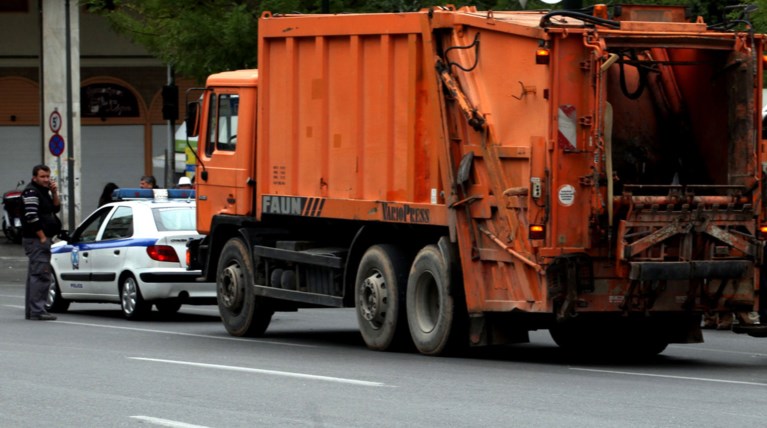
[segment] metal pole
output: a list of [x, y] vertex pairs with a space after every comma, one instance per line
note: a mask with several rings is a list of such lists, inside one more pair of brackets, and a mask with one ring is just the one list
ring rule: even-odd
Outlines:
[[69, 230], [75, 230], [75, 193], [74, 189], [75, 185], [74, 180], [74, 156], [73, 109], [80, 106], [72, 106], [72, 75], [71, 70], [72, 66], [71, 55], [71, 47], [70, 4], [70, 0], [66, 0], [65, 5], [65, 13], [66, 67], [66, 91], [67, 113], [66, 117], [67, 141], [67, 193], [68, 224]]
[[[173, 188], [175, 183], [174, 177], [175, 177], [175, 140], [174, 120], [168, 120], [167, 128], [168, 132], [168, 140], [166, 150], [165, 186], [165, 188]], [[169, 86], [174, 85], [174, 79], [172, 65], [167, 65], [167, 83]]]
[[43, 0], [38, 0], [38, 19], [40, 42], [39, 50], [40, 54], [38, 59], [39, 63], [39, 70], [38, 79], [40, 83], [39, 88], [40, 105], [41, 107], [39, 112], [40, 116], [40, 123], [43, 128], [41, 129], [40, 136], [41, 140], [39, 145], [40, 149], [40, 159], [44, 161], [45, 157], [44, 148], [46, 141], [46, 136], [44, 130], [44, 124], [46, 123], [45, 104], [45, 100], [44, 55], [44, 39], [45, 41], [43, 26], [44, 26], [43, 15]]

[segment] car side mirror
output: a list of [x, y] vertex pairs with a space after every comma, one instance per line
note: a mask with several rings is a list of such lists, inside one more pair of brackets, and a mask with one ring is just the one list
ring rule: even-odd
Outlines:
[[72, 238], [69, 234], [69, 231], [67, 230], [63, 230], [59, 232], [60, 233], [56, 236], [60, 239], [68, 242], [72, 240]]

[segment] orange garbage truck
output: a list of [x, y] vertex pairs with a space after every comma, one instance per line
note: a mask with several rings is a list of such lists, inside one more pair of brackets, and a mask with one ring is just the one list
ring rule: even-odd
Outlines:
[[734, 313], [735, 331], [763, 337], [765, 326], [748, 315], [759, 309], [759, 270], [762, 263], [767, 164], [760, 126], [763, 38], [742, 24], [710, 26], [681, 7], [597, 5], [591, 13], [564, 11], [498, 12], [448, 6], [404, 14], [280, 15], [264, 12], [258, 27], [258, 69], [211, 74], [200, 98], [189, 104], [188, 135], [199, 137], [196, 176], [198, 230], [207, 237], [189, 244], [189, 263], [217, 285], [218, 304], [225, 329], [234, 336], [263, 335], [275, 312], [324, 307], [353, 307], [365, 345], [377, 351], [413, 347], [431, 356], [464, 347], [526, 342], [532, 330], [548, 329], [558, 345], [575, 350], [623, 350], [653, 355], [671, 343], [700, 343], [702, 313]]

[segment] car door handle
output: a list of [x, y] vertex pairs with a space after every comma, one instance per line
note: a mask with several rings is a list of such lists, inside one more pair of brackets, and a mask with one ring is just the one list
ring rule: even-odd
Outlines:
[[119, 250], [114, 250], [114, 254], [117, 255], [121, 254], [120, 253], [120, 250], [118, 249]]

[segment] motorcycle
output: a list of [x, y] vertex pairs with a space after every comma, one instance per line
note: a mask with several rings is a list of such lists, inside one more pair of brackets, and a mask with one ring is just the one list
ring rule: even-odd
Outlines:
[[23, 180], [18, 182], [15, 190], [8, 191], [3, 194], [3, 207], [2, 228], [6, 238], [14, 243], [20, 244], [22, 239], [22, 224], [21, 219], [23, 214], [24, 204], [20, 187], [24, 184]]

